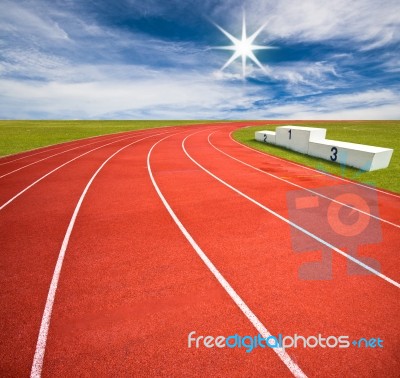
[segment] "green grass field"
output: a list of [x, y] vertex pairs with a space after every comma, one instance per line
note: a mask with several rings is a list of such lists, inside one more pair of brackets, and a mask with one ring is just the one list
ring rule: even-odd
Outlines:
[[400, 121], [363, 121], [301, 122], [294, 122], [288, 121], [287, 124], [298, 125], [306, 125], [318, 127], [323, 127], [327, 129], [327, 139], [339, 140], [382, 147], [393, 148], [394, 152], [389, 167], [385, 169], [369, 172], [363, 172], [357, 169], [341, 166], [338, 164], [308, 156], [279, 147], [265, 144], [261, 142], [255, 141], [254, 136], [255, 131], [266, 130], [274, 131], [278, 125], [273, 125], [266, 122], [265, 126], [259, 126], [237, 130], [233, 135], [234, 139], [249, 146], [268, 153], [277, 156], [327, 172], [381, 188], [400, 193]]
[[210, 122], [208, 121], [200, 121], [183, 121], [0, 121], [0, 156], [6, 155], [50, 145], [98, 135], [108, 134], [132, 130], [145, 129], [166, 126], [171, 126], [192, 124]]

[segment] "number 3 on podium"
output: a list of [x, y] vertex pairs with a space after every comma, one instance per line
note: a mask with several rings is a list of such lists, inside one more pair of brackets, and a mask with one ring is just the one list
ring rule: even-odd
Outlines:
[[330, 157], [331, 161], [336, 161], [337, 159], [338, 149], [336, 147], [332, 147], [331, 149], [332, 155]]

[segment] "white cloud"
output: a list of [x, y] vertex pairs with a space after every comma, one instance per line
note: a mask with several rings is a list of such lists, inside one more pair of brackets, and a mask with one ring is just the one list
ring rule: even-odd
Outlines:
[[392, 119], [397, 121], [400, 117], [400, 103], [395, 105], [385, 105], [369, 107], [365, 106], [359, 106], [355, 108], [330, 111], [329, 108], [317, 113], [313, 108], [306, 110], [285, 115], [281, 114], [278, 118], [285, 119], [294, 119], [317, 120], [387, 120]]
[[15, 75], [36, 78], [53, 78], [57, 77], [60, 78], [64, 77], [68, 71], [69, 64], [67, 60], [61, 57], [44, 53], [32, 48], [28, 49], [14, 48], [3, 49], [2, 56], [3, 59], [0, 62], [0, 75]]
[[[191, 118], [195, 115], [203, 119], [205, 114], [221, 114], [235, 107], [250, 106], [252, 102], [251, 87], [237, 88], [232, 88], [224, 82], [218, 82], [211, 76], [182, 73], [176, 71], [164, 72], [156, 72], [143, 67], [133, 67], [136, 71], [135, 77], [129, 77], [128, 72], [125, 78], [117, 79], [109, 76], [100, 70], [96, 74], [103, 77], [94, 81], [78, 82], [74, 83], [61, 81], [44, 82], [32, 81], [21, 81], [9, 79], [0, 80], [0, 117], [10, 118], [28, 118], [32, 114], [39, 114], [46, 113], [51, 118], [75, 118], [79, 116], [86, 118], [100, 118], [107, 114], [115, 114], [121, 112], [129, 112], [137, 117], [141, 117], [143, 112], [148, 112], [155, 115], [160, 114], [159, 109], [172, 109], [176, 118]], [[90, 72], [90, 67], [79, 67], [77, 73]], [[133, 68], [119, 66], [127, 72]]]
[[363, 92], [341, 95], [336, 95], [327, 97], [326, 104], [333, 107], [344, 106], [361, 106], [365, 107], [369, 105], [399, 103], [400, 101], [400, 96], [392, 91], [387, 89], [383, 89], [381, 90], [371, 90]]
[[258, 118], [287, 119], [331, 119], [335, 120], [346, 119], [400, 119], [400, 95], [390, 90], [381, 90], [371, 91], [357, 92], [345, 95], [315, 96], [302, 103], [276, 104], [269, 105], [262, 109], [255, 110], [255, 114]]
[[372, 42], [361, 47], [360, 51], [366, 51], [371, 50], [385, 46], [385, 45], [396, 40], [394, 31], [392, 27], [383, 30], [378, 33], [377, 37], [372, 39]]
[[[290, 39], [298, 41], [313, 41], [336, 40], [336, 44], [341, 41], [362, 43], [363, 50], [380, 47], [391, 42], [398, 42], [400, 38], [398, 31], [400, 26], [400, 2], [396, 0], [355, 0], [351, 1], [345, 0], [328, 1], [314, 0], [280, 0], [276, 2], [269, 0], [248, 0], [245, 6], [248, 20], [250, 25], [261, 25], [268, 20], [268, 23], [262, 35], [269, 40]], [[240, 7], [231, 7], [229, 1], [224, 8], [214, 13], [214, 17], [218, 17], [226, 21], [230, 19], [235, 20], [230, 27], [240, 30], [240, 22], [241, 14]]]
[[277, 66], [266, 67], [267, 75], [274, 80], [280, 80], [288, 82], [291, 85], [306, 85], [319, 88], [325, 87], [326, 88], [332, 86], [332, 78], [337, 86], [339, 77], [334, 63], [320, 62], [296, 62], [289, 64], [285, 64]]
[[22, 36], [31, 40], [35, 38], [41, 38], [57, 40], [68, 40], [69, 38], [65, 30], [62, 29], [59, 24], [46, 16], [46, 12], [40, 12], [36, 9], [30, 9], [17, 3], [6, 0], [1, 0], [0, 27], [0, 31], [4, 32], [10, 35], [18, 36]]

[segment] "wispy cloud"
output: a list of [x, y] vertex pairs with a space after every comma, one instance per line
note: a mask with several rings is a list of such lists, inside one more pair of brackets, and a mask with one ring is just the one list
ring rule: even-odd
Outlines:
[[340, 0], [323, 3], [319, 0], [309, 0], [301, 2], [294, 0], [281, 0], [277, 2], [271, 2], [267, 0], [251, 0], [246, 3], [247, 13], [253, 22], [263, 22], [266, 18], [270, 20], [268, 26], [268, 35], [272, 38], [291, 38], [301, 41], [321, 41], [321, 40], [348, 43], [361, 42], [364, 49], [374, 43], [381, 46], [387, 43], [400, 41], [400, 35], [393, 32], [400, 27], [400, 2], [393, 0], [385, 0], [378, 2], [371, 0], [358, 0], [350, 2], [346, 0]]
[[12, 37], [23, 37], [24, 39], [28, 39], [32, 42], [38, 38], [42, 39], [65, 40], [69, 39], [67, 32], [61, 28], [57, 22], [46, 16], [46, 12], [38, 12], [34, 9], [30, 9], [26, 6], [30, 3], [20, 4], [13, 1], [3, 0], [1, 2], [2, 11], [0, 14], [0, 31]]

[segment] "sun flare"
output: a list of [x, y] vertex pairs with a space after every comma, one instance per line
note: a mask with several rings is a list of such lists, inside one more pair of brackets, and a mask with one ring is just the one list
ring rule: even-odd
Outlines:
[[234, 44], [227, 46], [223, 46], [217, 47], [217, 49], [228, 50], [235, 52], [234, 53], [221, 69], [222, 71], [226, 68], [237, 59], [241, 57], [242, 63], [242, 74], [243, 80], [246, 76], [246, 70], [247, 58], [254, 62], [258, 67], [265, 71], [264, 67], [262, 65], [255, 55], [253, 51], [260, 50], [274, 49], [277, 47], [267, 46], [262, 46], [254, 44], [253, 43], [262, 30], [265, 28], [266, 24], [264, 24], [254, 33], [251, 36], [247, 37], [247, 32], [245, 14], [243, 14], [242, 29], [242, 33], [241, 40], [235, 37], [220, 26], [216, 24], [214, 25]]

